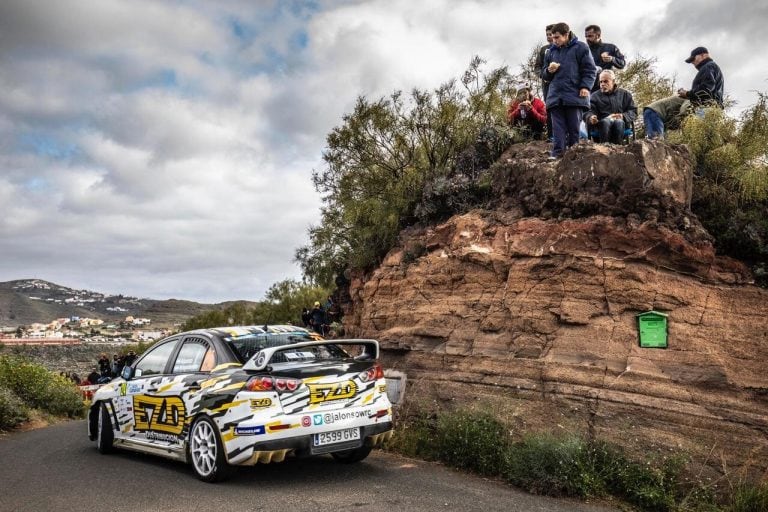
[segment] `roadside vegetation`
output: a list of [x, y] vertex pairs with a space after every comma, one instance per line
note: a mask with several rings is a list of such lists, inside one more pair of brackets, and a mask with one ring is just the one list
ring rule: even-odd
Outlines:
[[572, 436], [555, 436], [548, 434], [517, 434], [489, 413], [462, 410], [432, 414], [414, 410], [399, 422], [395, 437], [390, 441], [388, 449], [413, 457], [435, 461], [484, 476], [498, 478], [531, 493], [560, 497], [614, 499], [644, 511], [673, 512], [755, 512], [768, 510], [768, 483], [757, 485], [725, 481], [717, 484], [693, 481], [685, 478], [687, 461], [685, 454], [634, 461], [621, 447], [603, 441]]
[[[313, 171], [314, 186], [323, 198], [320, 223], [309, 228], [309, 243], [296, 251], [295, 257], [308, 281], [326, 286], [347, 269], [369, 270], [377, 265], [397, 241], [400, 231], [412, 225], [434, 223], [488, 203], [489, 178], [487, 170], [510, 144], [521, 140], [520, 134], [506, 126], [505, 109], [516, 88], [524, 84], [539, 88], [532, 58], [514, 75], [505, 67], [485, 71], [483, 59], [475, 57], [464, 74], [431, 91], [415, 89], [408, 94], [398, 91], [379, 99], [359, 98], [354, 108], [327, 136], [323, 168]], [[760, 284], [768, 285], [768, 111], [765, 95], [758, 93], [758, 100], [737, 119], [715, 108], [702, 118], [690, 117], [680, 130], [669, 134], [669, 143], [687, 143], [697, 164], [692, 209], [714, 238], [718, 252], [748, 262]], [[632, 92], [640, 113], [646, 104], [674, 93], [675, 79], [657, 74], [654, 59], [637, 55], [619, 75], [616, 83]], [[644, 134], [638, 122], [638, 139]]]
[[219, 327], [230, 325], [248, 325], [283, 324], [302, 325], [301, 318], [302, 308], [311, 308], [315, 301], [323, 302], [330, 294], [331, 288], [302, 283], [291, 279], [286, 279], [272, 285], [267, 291], [263, 300], [250, 307], [241, 302], [234, 303], [220, 310], [209, 311], [188, 319], [181, 327], [182, 331], [204, 328]]
[[49, 415], [57, 417], [79, 418], [84, 416], [85, 408], [81, 393], [72, 382], [25, 358], [13, 355], [0, 355], [0, 430], [6, 430], [15, 427], [36, 415]]

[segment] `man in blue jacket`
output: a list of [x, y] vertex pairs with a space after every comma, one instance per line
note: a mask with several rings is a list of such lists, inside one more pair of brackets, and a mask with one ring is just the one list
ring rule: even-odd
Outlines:
[[561, 158], [565, 150], [579, 141], [579, 127], [583, 111], [588, 110], [590, 106], [590, 90], [596, 78], [596, 70], [594, 61], [587, 45], [576, 38], [567, 23], [555, 23], [552, 29], [553, 46], [547, 54], [542, 71], [542, 79], [550, 82], [546, 102], [547, 111], [551, 111], [553, 130], [553, 148], [549, 159]]
[[680, 122], [691, 107], [696, 108], [704, 106], [717, 106], [723, 109], [724, 85], [724, 80], [722, 72], [717, 64], [710, 58], [708, 50], [704, 47], [696, 47], [684, 62], [692, 64], [696, 67], [697, 71], [690, 90], [680, 88], [676, 95], [656, 101], [644, 108], [643, 116], [647, 138], [663, 138], [665, 128], [673, 129], [679, 127]]

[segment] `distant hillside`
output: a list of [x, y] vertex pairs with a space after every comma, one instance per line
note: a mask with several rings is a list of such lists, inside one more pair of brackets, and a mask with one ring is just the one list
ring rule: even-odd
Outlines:
[[0, 326], [11, 326], [26, 325], [37, 322], [47, 323], [57, 318], [76, 316], [102, 319], [107, 322], [120, 320], [129, 315], [148, 318], [153, 321], [153, 326], [170, 326], [207, 311], [223, 308], [226, 304], [202, 304], [190, 301], [172, 299], [166, 300], [141, 299], [120, 295], [109, 295], [87, 290], [76, 290], [53, 283], [37, 279], [26, 279], [6, 282], [0, 282]]

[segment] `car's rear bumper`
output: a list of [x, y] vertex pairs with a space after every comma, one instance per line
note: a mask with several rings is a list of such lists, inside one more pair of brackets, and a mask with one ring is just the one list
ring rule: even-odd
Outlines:
[[364, 445], [369, 446], [377, 446], [391, 437], [393, 430], [393, 425], [392, 421], [388, 421], [359, 427], [361, 431], [360, 439], [316, 447], [313, 444], [313, 434], [297, 436], [286, 438], [252, 443], [248, 448], [234, 453], [228, 453], [227, 457], [230, 464], [239, 465], [251, 465], [261, 462], [281, 462], [287, 454], [292, 454], [299, 457], [310, 456], [343, 451], [358, 448]]

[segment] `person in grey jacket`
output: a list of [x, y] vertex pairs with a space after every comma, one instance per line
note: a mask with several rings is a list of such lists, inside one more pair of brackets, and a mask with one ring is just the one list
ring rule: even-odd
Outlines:
[[600, 89], [592, 94], [590, 100], [590, 109], [584, 116], [584, 121], [591, 130], [597, 128], [597, 141], [619, 144], [623, 141], [625, 129], [632, 125], [637, 116], [637, 110], [632, 96], [630, 92], [617, 86], [615, 82], [615, 73], [611, 70], [605, 70], [599, 74]]
[[647, 138], [663, 138], [665, 129], [679, 128], [680, 121], [690, 109], [709, 105], [723, 108], [724, 88], [724, 80], [722, 72], [719, 67], [710, 57], [706, 47], [696, 47], [684, 62], [692, 64], [696, 67], [697, 71], [690, 90], [679, 89], [676, 96], [671, 96], [654, 102], [645, 107], [643, 113], [644, 122]]
[[565, 149], [577, 143], [579, 139], [579, 127], [583, 112], [589, 109], [590, 89], [596, 78], [595, 63], [586, 44], [578, 40], [567, 24], [563, 22], [554, 24], [552, 30], [554, 46], [547, 53], [542, 71], [542, 78], [550, 82], [546, 100], [547, 110], [551, 112], [553, 131], [553, 147], [550, 158], [555, 159], [562, 157]]

